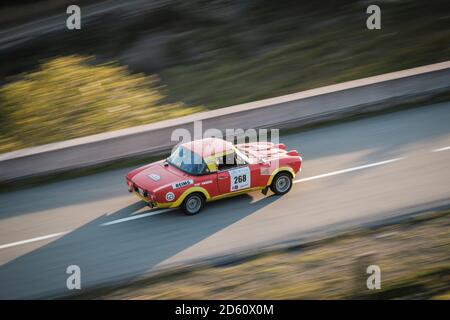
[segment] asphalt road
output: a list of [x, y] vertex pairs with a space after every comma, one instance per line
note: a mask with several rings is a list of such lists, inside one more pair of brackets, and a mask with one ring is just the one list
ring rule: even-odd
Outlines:
[[304, 169], [296, 178], [296, 182], [290, 193], [284, 196], [264, 196], [258, 192], [209, 204], [199, 215], [187, 217], [178, 210], [151, 211], [133, 196], [127, 193], [123, 178], [127, 168], [8, 193], [0, 194], [0, 299], [44, 297], [58, 293], [66, 294], [67, 265], [78, 265], [81, 269], [82, 290], [90, 286], [137, 276], [156, 268], [260, 247], [289, 240], [325, 234], [401, 214], [410, 210], [421, 209], [450, 203], [450, 103], [443, 103], [340, 124], [288, 135], [280, 139], [290, 148], [297, 148], [304, 158]]

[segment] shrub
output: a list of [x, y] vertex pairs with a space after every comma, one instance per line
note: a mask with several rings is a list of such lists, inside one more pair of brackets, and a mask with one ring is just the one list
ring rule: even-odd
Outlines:
[[24, 75], [17, 81], [4, 85], [0, 90], [0, 105], [2, 109], [0, 120], [0, 152], [10, 151], [15, 149], [49, 143], [143, 124], [184, 115], [201, 110], [201, 108], [188, 107], [180, 103], [164, 103], [164, 97], [157, 85], [157, 77], [147, 77], [141, 74], [131, 74], [125, 67], [112, 63], [93, 65], [93, 57], [67, 56], [53, 59], [43, 63], [38, 70]]

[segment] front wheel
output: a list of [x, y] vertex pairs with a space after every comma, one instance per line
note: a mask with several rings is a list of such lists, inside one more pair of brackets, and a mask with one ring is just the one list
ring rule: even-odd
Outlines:
[[286, 172], [279, 172], [274, 178], [270, 186], [270, 188], [275, 194], [280, 195], [287, 194], [285, 193], [289, 192], [292, 186], [292, 177], [290, 173]]
[[186, 215], [194, 215], [200, 212], [200, 211], [204, 205], [204, 198], [201, 194], [197, 193], [193, 193], [193, 194], [188, 195], [184, 200], [181, 206], [182, 209]]

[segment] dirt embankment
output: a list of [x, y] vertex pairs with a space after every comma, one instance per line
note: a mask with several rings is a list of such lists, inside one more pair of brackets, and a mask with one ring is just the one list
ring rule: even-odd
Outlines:
[[[95, 290], [74, 298], [121, 299], [362, 299], [450, 299], [450, 211], [430, 212], [395, 223], [387, 225], [350, 231], [334, 237], [298, 246], [270, 251], [238, 260], [234, 263], [218, 264], [172, 270], [159, 275], [138, 280], [123, 286]], [[368, 290], [366, 282], [369, 275], [366, 268], [370, 265], [379, 266], [381, 273], [381, 289]]]

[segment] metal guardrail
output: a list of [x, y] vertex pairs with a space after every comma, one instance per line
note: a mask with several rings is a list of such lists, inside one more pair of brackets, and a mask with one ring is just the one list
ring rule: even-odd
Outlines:
[[388, 109], [402, 103], [424, 98], [450, 89], [450, 61], [435, 64], [342, 83], [296, 93], [195, 114], [183, 117], [141, 126], [89, 136], [51, 144], [0, 154], [0, 178], [2, 182], [90, 166], [143, 155], [160, 154], [169, 151], [176, 143], [171, 140], [171, 133], [178, 128], [186, 128], [192, 133], [194, 121], [202, 120], [203, 131], [213, 127], [223, 131], [228, 128], [291, 128], [318, 123], [331, 119], [342, 119], [349, 116], [370, 111]]

